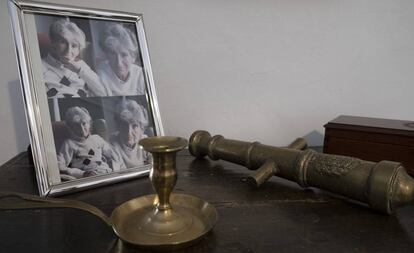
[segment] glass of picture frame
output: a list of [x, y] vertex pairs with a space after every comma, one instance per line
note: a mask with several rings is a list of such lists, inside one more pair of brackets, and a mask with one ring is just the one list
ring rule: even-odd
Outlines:
[[147, 175], [152, 165], [151, 157], [138, 144], [139, 140], [148, 136], [163, 136], [163, 129], [156, 95], [143, 23], [143, 15], [116, 11], [111, 11], [16, 0], [9, 0], [8, 5], [11, 18], [30, 138], [39, 192], [40, 196], [57, 195], [62, 194]]

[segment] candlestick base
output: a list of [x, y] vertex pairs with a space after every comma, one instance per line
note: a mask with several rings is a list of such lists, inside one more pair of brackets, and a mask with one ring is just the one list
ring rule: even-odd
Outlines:
[[194, 244], [212, 229], [217, 220], [217, 213], [214, 207], [210, 204], [196, 197], [189, 195], [172, 193], [170, 196], [170, 201], [172, 209], [164, 211], [160, 211], [155, 208], [158, 202], [156, 195], [149, 195], [133, 199], [117, 207], [112, 213], [111, 218], [115, 233], [126, 243], [138, 247], [157, 250], [174, 250], [190, 246]]

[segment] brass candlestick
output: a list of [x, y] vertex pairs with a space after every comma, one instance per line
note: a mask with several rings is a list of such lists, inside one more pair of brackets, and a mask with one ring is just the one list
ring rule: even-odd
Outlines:
[[226, 139], [222, 136], [218, 135], [212, 137], [207, 131], [196, 131], [191, 135], [189, 149], [191, 154], [199, 158], [207, 155], [214, 160], [221, 159], [242, 165], [257, 171], [249, 179], [253, 184], [258, 186], [273, 176], [278, 176], [296, 182], [303, 187], [318, 187], [366, 203], [372, 208], [385, 213], [391, 213], [398, 207], [412, 202], [414, 198], [414, 180], [407, 174], [405, 169], [399, 162], [383, 161], [377, 163], [361, 160], [356, 158], [336, 155], [323, 154], [310, 150], [299, 150], [307, 146], [299, 140], [288, 148], [280, 148], [264, 145], [257, 142], [252, 143]]
[[140, 140], [139, 144], [143, 146], [146, 151], [152, 153], [153, 159], [153, 167], [150, 172], [150, 179], [154, 189], [157, 194], [144, 196], [127, 202], [116, 208], [111, 217], [115, 231], [122, 240], [126, 243], [141, 247], [160, 250], [172, 250], [188, 246], [194, 244], [199, 239], [212, 229], [217, 220], [217, 213], [214, 207], [208, 203], [198, 198], [188, 195], [171, 193], [177, 181], [176, 164], [176, 152], [186, 147], [187, 141], [184, 139], [176, 137], [152, 137]]

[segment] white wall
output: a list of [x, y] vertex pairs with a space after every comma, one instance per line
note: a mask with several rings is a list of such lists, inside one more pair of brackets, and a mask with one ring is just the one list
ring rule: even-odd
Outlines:
[[[206, 129], [212, 133], [245, 140], [256, 140], [273, 145], [286, 145], [297, 136], [306, 136], [312, 145], [321, 145], [323, 138], [323, 124], [340, 114], [354, 115], [414, 120], [413, 110], [414, 76], [414, 0], [291, 0], [237, 0], [173, 0], [169, 1], [153, 0], [94, 0], [70, 0], [71, 5], [94, 7], [143, 13], [155, 80], [163, 122], [167, 134], [188, 137], [195, 129]], [[0, 77], [0, 122], [2, 130], [0, 136], [0, 164], [26, 148], [28, 142], [16, 68], [6, 4], [4, 0], [0, 4], [0, 27], [2, 36], [0, 47], [1, 62]], [[54, 1], [68, 4], [66, 0]]]

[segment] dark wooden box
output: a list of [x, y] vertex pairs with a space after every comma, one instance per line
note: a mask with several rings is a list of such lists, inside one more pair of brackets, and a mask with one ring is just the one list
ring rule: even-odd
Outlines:
[[325, 129], [324, 149], [324, 153], [351, 156], [375, 162], [383, 160], [397, 161], [403, 163], [410, 174], [414, 176], [414, 122], [410, 121], [384, 119], [349, 116], [342, 115], [324, 125]]

